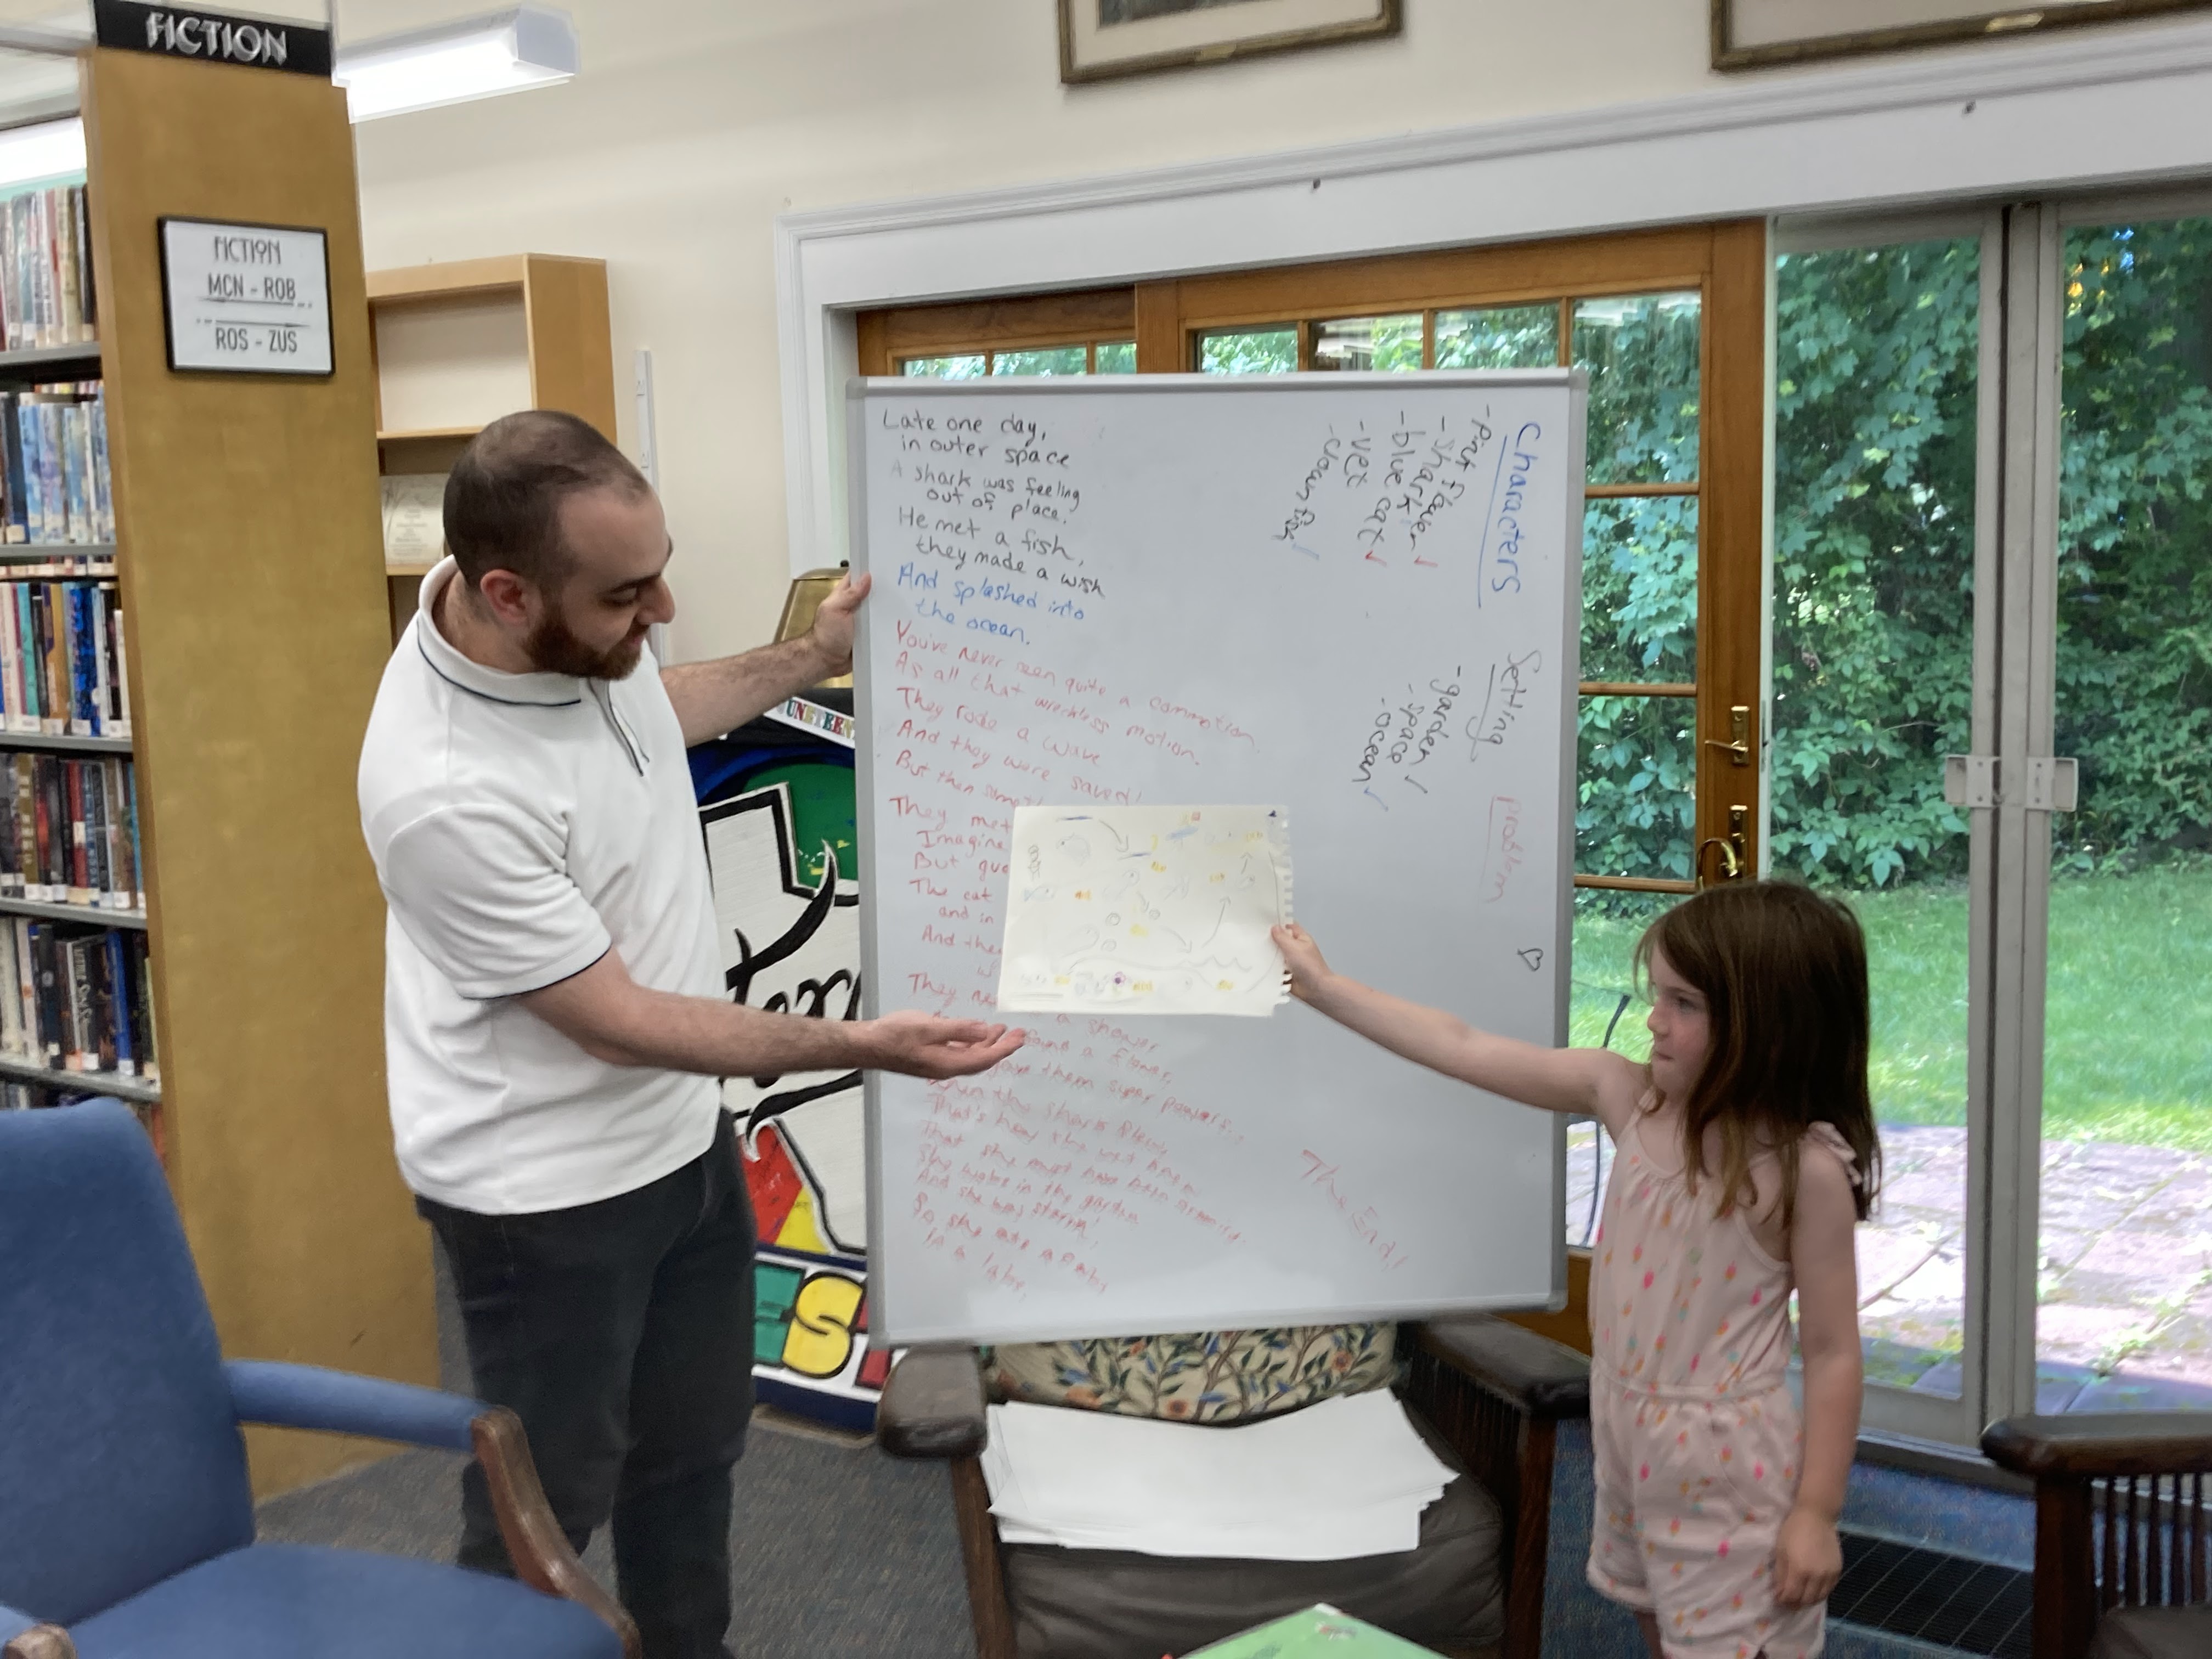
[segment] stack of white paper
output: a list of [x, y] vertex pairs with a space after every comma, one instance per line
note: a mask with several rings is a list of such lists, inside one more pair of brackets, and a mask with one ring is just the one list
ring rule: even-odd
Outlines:
[[1316, 1561], [1410, 1551], [1418, 1546], [1420, 1514], [1456, 1475], [1420, 1440], [1395, 1395], [1381, 1390], [1330, 1400], [1295, 1413], [1233, 1428], [1205, 1427], [1066, 1408], [1016, 1404], [990, 1407], [990, 1435], [981, 1461], [1001, 1540], [1176, 1556]]

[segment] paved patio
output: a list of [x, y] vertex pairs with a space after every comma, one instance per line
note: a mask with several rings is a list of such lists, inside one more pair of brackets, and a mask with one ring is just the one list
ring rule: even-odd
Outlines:
[[[2212, 1406], [2212, 1158], [2158, 1148], [2094, 1142], [2045, 1144], [2039, 1287], [2039, 1410], [2051, 1412]], [[1886, 1166], [1884, 1192], [1875, 1217], [1858, 1230], [1862, 1333], [1869, 1381], [1932, 1392], [1956, 1393], [1963, 1322], [1966, 1133], [1963, 1129], [1893, 1126], [1881, 1129]], [[1610, 1143], [1599, 1149], [1594, 1124], [1571, 1127], [1567, 1209], [1570, 1243], [1584, 1243], [1593, 1182], [1610, 1168]]]

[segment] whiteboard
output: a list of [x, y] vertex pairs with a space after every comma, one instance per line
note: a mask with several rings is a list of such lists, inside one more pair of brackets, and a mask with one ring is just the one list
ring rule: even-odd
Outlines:
[[[1557, 372], [853, 382], [848, 407], [854, 563], [874, 576], [855, 654], [865, 1005], [995, 1019], [1012, 814], [1024, 803], [1265, 804], [1287, 811], [1296, 911], [1340, 970], [1529, 1042], [1564, 1043], [1568, 1004], [1585, 380]], [[1296, 1004], [1266, 1018], [1025, 1015], [1030, 1045], [989, 1074], [940, 1084], [869, 1072], [871, 1321], [880, 1341], [1041, 1340], [1385, 1318], [1445, 1310], [1564, 1305], [1564, 1121], [1413, 1066]]]

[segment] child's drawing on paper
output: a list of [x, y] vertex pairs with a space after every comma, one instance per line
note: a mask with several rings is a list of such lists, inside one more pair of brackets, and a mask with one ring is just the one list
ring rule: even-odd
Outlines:
[[1291, 915], [1291, 873], [1286, 819], [1281, 810], [1265, 806], [1025, 806], [1016, 809], [999, 1006], [1008, 1011], [1265, 1015], [1284, 1000], [1283, 963], [1269, 930]]

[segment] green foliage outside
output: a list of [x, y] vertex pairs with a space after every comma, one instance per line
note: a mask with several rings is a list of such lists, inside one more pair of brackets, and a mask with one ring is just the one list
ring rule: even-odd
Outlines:
[[[2203, 1039], [2203, 988], [2212, 982], [2212, 866], [2186, 859], [2148, 866], [2133, 873], [2056, 882], [2051, 897], [2043, 1130], [2051, 1138], [2111, 1141], [2212, 1153], [2212, 1045]], [[1873, 1011], [1869, 1085], [1881, 1123], [1964, 1125], [1967, 1042], [1967, 896], [1961, 884], [1931, 880], [1897, 884], [1848, 896], [1869, 936]], [[1613, 1029], [1612, 1048], [1640, 1061], [1649, 1052], [1645, 1004], [1631, 980], [1632, 951], [1645, 924], [1670, 901], [1638, 896], [1633, 904], [1577, 907], [1570, 1042], [1597, 1047], [1625, 996], [1631, 1000]]]

